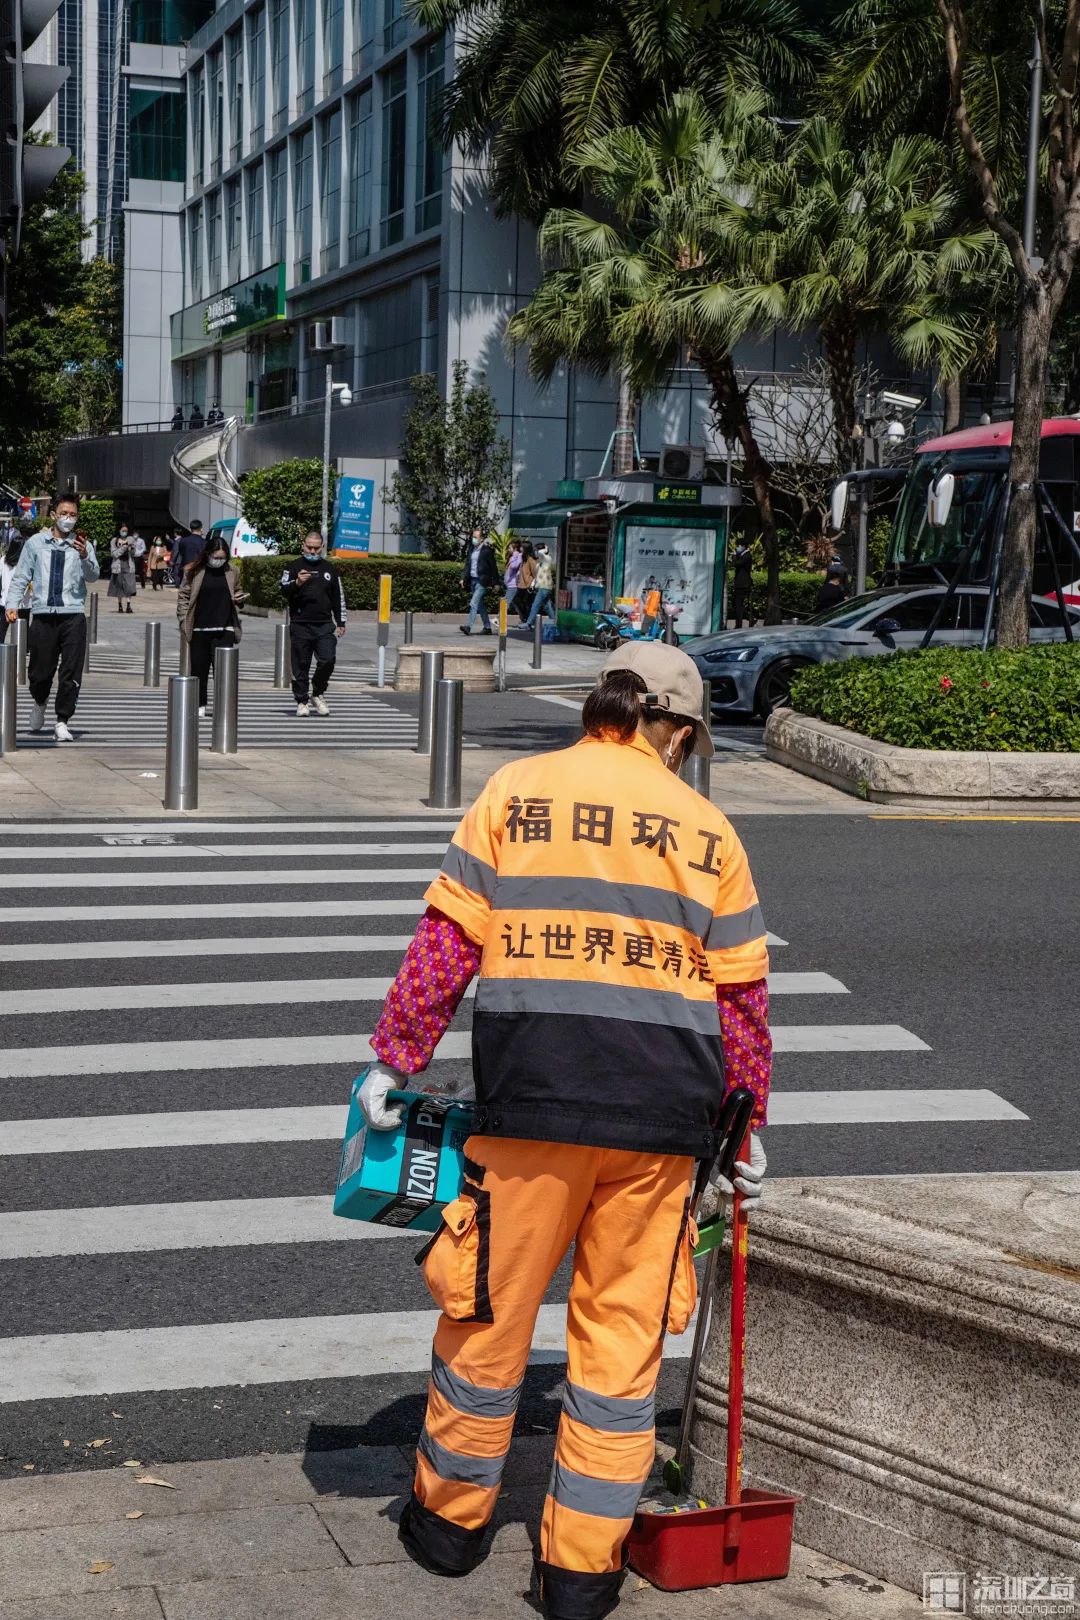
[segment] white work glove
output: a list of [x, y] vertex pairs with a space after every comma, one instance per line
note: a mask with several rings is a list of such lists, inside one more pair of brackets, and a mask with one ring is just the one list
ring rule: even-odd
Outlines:
[[710, 1177], [710, 1185], [726, 1198], [733, 1199], [736, 1189], [742, 1194], [744, 1202], [743, 1207], [748, 1217], [761, 1200], [763, 1189], [762, 1185], [767, 1167], [767, 1160], [759, 1132], [752, 1131], [749, 1164], [744, 1160], [737, 1160], [734, 1167], [736, 1173], [732, 1181], [715, 1170]]
[[388, 1105], [386, 1099], [390, 1092], [408, 1089], [408, 1077], [391, 1067], [380, 1062], [375, 1062], [370, 1066], [357, 1098], [369, 1127], [375, 1130], [394, 1130], [400, 1126], [403, 1115], [403, 1105], [399, 1103]]

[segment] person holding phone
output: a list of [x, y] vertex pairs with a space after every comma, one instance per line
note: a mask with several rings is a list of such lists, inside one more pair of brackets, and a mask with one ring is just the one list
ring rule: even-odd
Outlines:
[[[337, 569], [323, 556], [323, 539], [320, 531], [312, 530], [303, 538], [301, 557], [286, 564], [279, 584], [288, 604], [293, 693], [298, 717], [308, 717], [313, 707], [317, 715], [325, 717], [330, 711], [324, 697], [336, 663], [336, 644], [346, 631], [346, 610], [343, 584]], [[315, 660], [314, 676], [310, 675], [312, 656]]]
[[58, 743], [73, 741], [68, 724], [76, 709], [84, 664], [87, 632], [85, 609], [87, 583], [98, 579], [100, 571], [97, 557], [85, 534], [77, 529], [80, 505], [77, 495], [62, 495], [53, 503], [52, 525], [28, 539], [7, 585], [4, 606], [8, 623], [14, 622], [29, 586], [31, 594], [31, 620], [28, 637], [28, 681], [31, 697], [30, 731], [41, 732], [53, 681], [59, 671], [55, 702], [55, 738]]

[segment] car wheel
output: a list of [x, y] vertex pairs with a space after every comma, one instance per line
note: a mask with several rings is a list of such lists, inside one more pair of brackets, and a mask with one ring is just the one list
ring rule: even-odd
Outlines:
[[765, 669], [760, 677], [755, 696], [755, 711], [764, 719], [768, 719], [774, 710], [788, 704], [793, 679], [800, 670], [811, 665], [813, 660], [797, 658], [782, 658], [776, 660]]

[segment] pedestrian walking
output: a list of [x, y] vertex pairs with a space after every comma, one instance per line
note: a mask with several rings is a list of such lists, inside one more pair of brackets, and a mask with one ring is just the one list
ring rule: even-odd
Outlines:
[[[312, 530], [303, 539], [301, 557], [289, 563], [281, 576], [280, 585], [288, 606], [293, 696], [298, 717], [307, 717], [313, 707], [317, 715], [327, 716], [330, 711], [324, 697], [335, 665], [337, 640], [346, 632], [346, 614], [343, 584], [336, 568], [323, 555], [323, 540], [320, 532]], [[315, 660], [314, 677], [310, 675], [312, 656]]]
[[87, 583], [97, 579], [100, 572], [97, 556], [85, 533], [77, 530], [80, 503], [76, 496], [62, 495], [53, 504], [51, 526], [26, 540], [3, 599], [8, 623], [14, 623], [28, 587], [31, 592], [31, 619], [28, 635], [28, 682], [31, 696], [30, 731], [41, 732], [53, 681], [59, 671], [55, 702], [55, 739], [62, 744], [73, 740], [68, 726], [77, 705], [85, 656], [87, 630], [85, 608]]
[[112, 539], [110, 547], [111, 560], [110, 581], [107, 594], [110, 598], [117, 599], [117, 611], [131, 613], [130, 598], [136, 594], [136, 577], [134, 543], [126, 525], [121, 525], [117, 535]]
[[534, 598], [537, 573], [537, 560], [535, 550], [531, 542], [526, 541], [523, 546], [522, 560], [518, 575], [518, 587], [513, 605], [523, 627], [527, 622]]
[[205, 419], [201, 407], [197, 404], [192, 406], [189, 418], [189, 430], [202, 430], [205, 426]]
[[[7, 540], [5, 548], [0, 556], [0, 604], [6, 603], [8, 588], [25, 543], [24, 537], [15, 529]], [[21, 601], [15, 604], [17, 618], [28, 620], [30, 615], [31, 588], [28, 583]], [[0, 646], [5, 642], [8, 627], [8, 615], [0, 612]]]
[[190, 646], [190, 671], [198, 681], [199, 716], [205, 715], [208, 701], [208, 681], [217, 647], [238, 645], [241, 635], [239, 608], [247, 597], [240, 589], [239, 575], [230, 564], [227, 545], [219, 536], [213, 536], [206, 543], [200, 556], [185, 568], [177, 603], [177, 614], [181, 633]]
[[171, 431], [182, 431], [185, 427], [185, 419], [183, 413], [182, 407], [178, 406], [175, 410], [171, 419], [170, 425]]
[[536, 552], [535, 592], [526, 624], [526, 629], [532, 629], [538, 617], [546, 614], [557, 624], [557, 613], [553, 601], [555, 585], [554, 564], [546, 543], [542, 541], [537, 543]]
[[147, 556], [147, 564], [152, 590], [156, 592], [164, 589], [167, 569], [170, 561], [170, 550], [161, 535], [154, 535]]
[[522, 543], [514, 538], [510, 543], [506, 564], [503, 574], [503, 585], [508, 604], [512, 604], [516, 596], [523, 557]]
[[147, 570], [147, 546], [146, 542], [136, 529], [132, 534], [132, 547], [137, 583], [140, 589], [145, 590]]
[[493, 634], [485, 600], [486, 593], [491, 590], [500, 590], [502, 583], [494, 550], [490, 541], [478, 527], [473, 532], [462, 576], [462, 588], [470, 593], [469, 611], [467, 623], [459, 627], [463, 635], [471, 635], [478, 615], [485, 635]]
[[[624, 1544], [655, 1456], [654, 1401], [664, 1336], [686, 1329], [696, 1301], [690, 1199], [695, 1160], [716, 1155], [715, 1126], [726, 1089], [746, 1085], [755, 1093], [754, 1127], [764, 1124], [771, 1063], [765, 930], [745, 852], [729, 821], [677, 776], [686, 754], [714, 751], [701, 711], [702, 680], [688, 655], [661, 643], [636, 643], [615, 651], [583, 708], [584, 738], [568, 749], [510, 763], [497, 771], [459, 825], [371, 1042], [376, 1057], [358, 1097], [373, 1130], [397, 1128], [401, 1109], [387, 1095], [417, 1083], [472, 978], [479, 974], [472, 1024], [476, 1102], [474, 1133], [464, 1144], [464, 1186], [423, 1255], [425, 1280], [440, 1310], [415, 1480], [398, 1532], [408, 1551], [427, 1571], [464, 1575], [483, 1559], [538, 1310], [554, 1273], [573, 1244], [573, 1276], [567, 1308], [568, 1373], [536, 1564], [540, 1600], [550, 1620], [583, 1620], [611, 1613], [625, 1574]], [[736, 1186], [750, 1200], [760, 1195], [767, 1161], [755, 1128], [749, 1161], [739, 1161]]]
[[846, 571], [842, 564], [832, 564], [827, 568], [825, 579], [818, 592], [815, 604], [815, 612], [820, 613], [837, 606], [846, 601], [849, 595], [846, 586]]
[[732, 605], [735, 629], [742, 628], [744, 617], [751, 617], [748, 613], [753, 584], [752, 573], [752, 554], [750, 546], [741, 540], [736, 546], [733, 554]]
[[173, 583], [179, 586], [187, 567], [202, 556], [205, 550], [206, 542], [201, 521], [193, 520], [187, 533], [176, 537], [172, 550], [172, 567]]

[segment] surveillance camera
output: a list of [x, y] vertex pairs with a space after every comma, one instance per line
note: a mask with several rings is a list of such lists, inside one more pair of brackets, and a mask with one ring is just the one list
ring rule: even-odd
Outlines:
[[896, 419], [888, 423], [886, 427], [886, 437], [890, 443], [897, 443], [903, 440], [906, 436], [907, 431], [904, 424]]
[[883, 390], [880, 397], [883, 403], [898, 409], [909, 411], [915, 411], [922, 403], [921, 397], [909, 395], [895, 391]]

